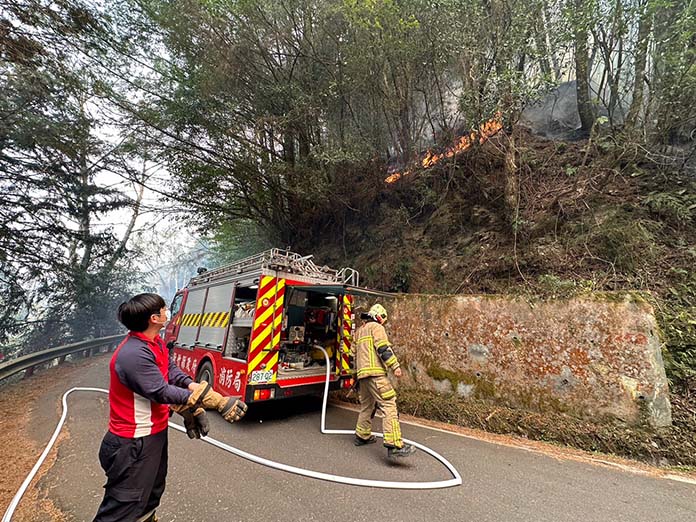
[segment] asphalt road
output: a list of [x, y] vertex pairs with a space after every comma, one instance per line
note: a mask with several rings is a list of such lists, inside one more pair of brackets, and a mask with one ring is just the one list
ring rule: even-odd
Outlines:
[[[564, 459], [412, 425], [402, 425], [404, 436], [425, 444], [448, 458], [463, 476], [464, 485], [455, 488], [427, 491], [398, 491], [341, 485], [293, 475], [252, 463], [170, 429], [170, 462], [167, 489], [158, 513], [163, 522], [254, 521], [455, 521], [631, 521], [696, 521], [696, 485], [622, 471]], [[445, 480], [451, 476], [438, 461], [421, 452], [397, 465], [386, 460], [386, 451], [379, 444], [355, 448], [349, 436], [323, 435], [319, 432], [320, 402], [316, 400], [270, 403], [251, 411], [243, 421], [229, 426], [216, 413], [211, 415], [213, 437], [251, 453], [274, 460], [319, 471], [364, 478], [405, 481]], [[61, 441], [56, 462], [38, 484], [62, 511], [75, 521], [90, 521], [102, 497], [104, 478], [96, 456], [109, 417], [105, 394], [81, 393], [70, 396], [67, 438]], [[44, 446], [58, 421], [57, 401], [65, 390], [76, 385], [108, 388], [108, 357], [103, 357], [103, 362], [84, 369], [72, 382], [57, 382], [47, 392], [32, 415], [29, 435]], [[347, 430], [354, 426], [356, 412], [330, 406], [327, 427]]]

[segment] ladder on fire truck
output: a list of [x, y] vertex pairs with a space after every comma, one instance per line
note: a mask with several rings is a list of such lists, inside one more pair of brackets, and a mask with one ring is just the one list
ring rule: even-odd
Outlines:
[[359, 272], [349, 267], [345, 267], [339, 270], [332, 269], [326, 266], [319, 266], [312, 261], [313, 255], [303, 256], [297, 253], [281, 249], [274, 248], [263, 252], [205, 272], [191, 279], [190, 286], [195, 286], [233, 276], [239, 276], [268, 269], [315, 278], [331, 283], [336, 283], [354, 286], [359, 286]]

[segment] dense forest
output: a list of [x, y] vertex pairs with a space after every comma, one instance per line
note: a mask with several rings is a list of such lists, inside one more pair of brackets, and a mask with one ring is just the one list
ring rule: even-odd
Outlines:
[[[685, 0], [438, 0], [103, 0], [0, 0], [0, 184], [4, 203], [0, 208], [0, 343], [7, 354], [115, 331], [114, 308], [127, 293], [144, 288], [136, 262], [154, 258], [148, 241], [136, 240], [143, 221], [154, 230], [195, 229], [215, 250], [210, 263], [226, 261], [274, 245], [314, 254], [320, 262], [360, 269], [364, 284], [387, 290], [438, 293], [507, 292], [559, 297], [585, 291], [627, 289], [650, 290], [666, 338], [669, 373], [675, 389], [696, 387], [696, 41], [696, 3]], [[161, 196], [161, 204], [146, 204], [144, 192]], [[119, 228], [106, 224], [113, 213], [124, 217]]]

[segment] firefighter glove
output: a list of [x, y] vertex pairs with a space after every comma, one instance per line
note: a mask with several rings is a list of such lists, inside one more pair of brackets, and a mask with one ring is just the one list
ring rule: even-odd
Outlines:
[[187, 405], [195, 410], [201, 407], [207, 409], [214, 409], [220, 412], [225, 420], [229, 422], [233, 422], [242, 418], [247, 410], [247, 405], [240, 400], [230, 397], [224, 396], [212, 389], [211, 385], [205, 381], [201, 381], [200, 385], [191, 395]]
[[199, 408], [193, 412], [193, 418], [195, 422], [195, 426], [198, 431], [201, 434], [199, 435], [204, 437], [208, 435], [210, 427], [208, 419], [205, 411], [203, 408]]
[[240, 420], [245, 414], [247, 410], [247, 405], [241, 400], [230, 397], [225, 397], [228, 401], [221, 410], [219, 410], [224, 419], [231, 423], [232, 422]]
[[191, 439], [199, 439], [209, 433], [209, 424], [204, 408], [200, 408], [193, 410], [186, 405], [171, 405], [171, 410], [175, 411], [181, 415], [184, 421], [184, 425], [187, 435]]

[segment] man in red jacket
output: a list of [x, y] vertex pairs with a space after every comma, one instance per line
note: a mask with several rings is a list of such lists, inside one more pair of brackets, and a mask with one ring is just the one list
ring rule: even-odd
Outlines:
[[240, 401], [213, 391], [207, 383], [196, 383], [176, 366], [158, 333], [169, 318], [165, 302], [158, 294], [138, 294], [118, 308], [119, 321], [130, 330], [111, 358], [109, 398], [110, 410], [109, 429], [103, 439], [99, 453], [100, 463], [107, 476], [104, 497], [93, 522], [156, 522], [155, 511], [164, 492], [168, 458], [168, 446], [167, 431], [170, 405], [184, 417], [189, 438], [205, 436], [208, 429], [204, 408], [218, 409], [229, 423], [240, 419], [246, 411], [246, 405]]

